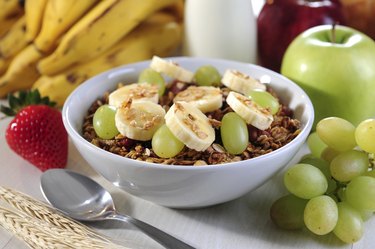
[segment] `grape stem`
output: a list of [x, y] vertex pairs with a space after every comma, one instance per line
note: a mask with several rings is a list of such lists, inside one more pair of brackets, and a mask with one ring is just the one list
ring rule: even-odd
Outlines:
[[332, 43], [336, 43], [336, 22], [332, 24], [332, 28], [331, 33], [332, 37], [331, 35], [331, 41]]
[[327, 194], [332, 194], [337, 198], [338, 202], [342, 202], [342, 201], [338, 193], [340, 189], [342, 189], [346, 187], [346, 184], [342, 183], [341, 183], [337, 181], [333, 178], [332, 178], [336, 183], [336, 188], [330, 193]]
[[368, 155], [369, 159], [369, 164], [370, 164], [369, 168], [372, 170], [374, 170], [375, 166], [375, 155], [373, 153], [369, 153]]

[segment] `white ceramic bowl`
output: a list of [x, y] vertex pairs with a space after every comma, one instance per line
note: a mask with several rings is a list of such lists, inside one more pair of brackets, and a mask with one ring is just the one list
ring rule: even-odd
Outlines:
[[193, 71], [203, 65], [213, 65], [222, 73], [227, 69], [236, 69], [257, 78], [269, 77], [271, 86], [275, 89], [282, 101], [294, 110], [295, 117], [302, 122], [302, 131], [294, 140], [283, 147], [270, 153], [249, 160], [219, 165], [211, 165], [195, 167], [185, 166], [169, 166], [133, 160], [116, 155], [101, 149], [86, 141], [81, 135], [82, 122], [90, 105], [107, 91], [115, 89], [118, 82], [124, 82], [131, 83], [135, 82], [140, 71], [149, 66], [150, 61], [143, 62], [127, 65], [110, 70], [88, 80], [75, 90], [66, 101], [62, 112], [64, 124], [71, 139], [81, 154], [94, 169], [115, 185], [131, 194], [164, 206], [176, 208], [195, 208], [213, 205], [235, 199], [260, 186], [289, 162], [301, 147], [306, 139], [312, 127], [314, 116], [312, 104], [305, 92], [297, 85], [279, 74], [259, 66], [226, 60], [182, 57], [175, 57], [170, 59], [184, 67]]

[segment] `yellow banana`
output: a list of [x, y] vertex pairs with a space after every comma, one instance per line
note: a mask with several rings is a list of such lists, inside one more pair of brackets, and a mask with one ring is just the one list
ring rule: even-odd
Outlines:
[[173, 4], [164, 9], [164, 12], [166, 12], [175, 16], [177, 22], [182, 22], [184, 18], [184, 8], [185, 0], [178, 0]]
[[18, 53], [11, 62], [6, 72], [0, 79], [0, 97], [4, 97], [10, 92], [11, 92], [23, 89], [27, 89], [31, 87], [34, 82], [38, 79], [40, 75], [36, 69], [36, 62], [42, 58], [42, 54], [31, 44]]
[[23, 12], [23, 8], [19, 0], [0, 0], [0, 20], [2, 21], [10, 18], [16, 16], [18, 16]]
[[48, 96], [61, 107], [68, 95], [80, 84], [87, 79], [102, 72], [121, 65], [151, 58], [153, 55], [168, 56], [174, 52], [180, 44], [182, 37], [182, 29], [181, 25], [175, 22], [162, 22], [169, 19], [165, 17], [161, 16], [156, 22], [147, 22], [138, 27], [109, 50], [97, 58], [89, 62], [77, 66], [63, 73], [53, 76], [42, 76], [33, 86], [33, 88], [38, 88], [42, 96]]
[[43, 18], [41, 30], [37, 37], [35, 38], [34, 43], [38, 49], [45, 52], [50, 50], [56, 46], [56, 42], [62, 34], [66, 31], [78, 20], [98, 2], [98, 0], [49, 0], [46, 5], [45, 12]]
[[28, 43], [25, 34], [26, 27], [25, 26], [25, 16], [22, 16], [0, 40], [0, 58], [6, 59], [9, 58], [13, 57], [15, 55], [25, 47], [26, 47]]
[[72, 65], [87, 61], [99, 55], [112, 46], [123, 37], [148, 16], [158, 10], [175, 3], [177, 0], [107, 0], [100, 2], [67, 32], [63, 37], [60, 43], [53, 53], [39, 62], [38, 69], [41, 74], [52, 75], [62, 71]]
[[0, 75], [2, 75], [7, 69], [10, 63], [11, 59], [12, 58], [3, 59], [5, 58], [0, 58]]
[[25, 7], [26, 25], [27, 29], [26, 30], [26, 36], [28, 41], [32, 41], [36, 37], [39, 32], [41, 27], [42, 19], [47, 0], [25, 0]]

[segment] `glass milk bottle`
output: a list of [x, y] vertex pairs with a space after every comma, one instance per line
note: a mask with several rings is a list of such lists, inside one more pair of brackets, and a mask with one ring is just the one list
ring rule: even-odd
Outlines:
[[254, 14], [251, 0], [186, 0], [185, 5], [185, 23], [184, 54], [188, 56], [219, 58], [234, 60], [251, 63], [256, 63], [256, 33], [256, 18]]

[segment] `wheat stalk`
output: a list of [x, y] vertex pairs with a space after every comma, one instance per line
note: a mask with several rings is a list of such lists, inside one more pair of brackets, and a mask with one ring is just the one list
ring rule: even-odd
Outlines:
[[57, 227], [49, 223], [27, 216], [15, 212], [9, 209], [0, 206], [0, 224], [9, 231], [12, 232], [22, 239], [32, 248], [76, 248], [111, 249], [119, 249], [121, 247], [110, 242], [90, 237], [88, 237], [77, 234], [70, 230], [66, 230], [60, 227]]
[[0, 198], [5, 201], [13, 207], [31, 216], [52, 224], [57, 227], [72, 231], [83, 236], [87, 236], [97, 238], [104, 240], [108, 240], [108, 239], [98, 234], [94, 231], [85, 226], [84, 226], [70, 218], [58, 213], [53, 209], [49, 206], [42, 202], [32, 198], [29, 196], [20, 192], [4, 187], [0, 187]]
[[23, 214], [17, 213], [6, 208], [0, 207], [0, 224], [9, 231], [14, 232], [17, 236], [21, 238], [32, 248], [123, 248], [109, 241], [108, 239], [85, 226], [56, 211], [46, 204], [20, 192], [0, 186], [0, 199], [4, 201], [14, 208], [22, 212]]

